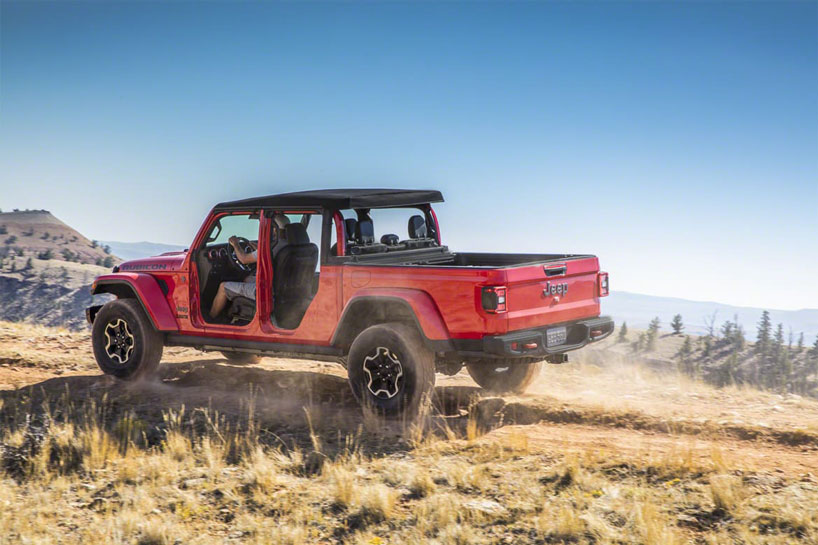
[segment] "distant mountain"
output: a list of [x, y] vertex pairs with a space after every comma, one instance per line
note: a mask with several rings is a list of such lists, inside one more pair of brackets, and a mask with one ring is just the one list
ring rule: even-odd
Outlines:
[[148, 242], [129, 242], [105, 241], [100, 243], [110, 247], [113, 253], [125, 260], [136, 259], [155, 256], [167, 252], [186, 250], [187, 246]]
[[[678, 298], [654, 296], [612, 290], [611, 296], [602, 300], [602, 309], [604, 314], [613, 316], [618, 326], [625, 320], [630, 328], [644, 329], [653, 318], [658, 316], [662, 323], [662, 331], [670, 331], [669, 324], [675, 314], [682, 314], [686, 333], [701, 334], [705, 332], [705, 319], [716, 313], [716, 328], [727, 320], [732, 320], [737, 317], [739, 324], [743, 326], [749, 339], [754, 339], [757, 324], [764, 309], [758, 308], [733, 306], [714, 302], [700, 302]], [[806, 342], [813, 342], [818, 331], [818, 309], [805, 309], [793, 311], [768, 309], [773, 324], [783, 323], [786, 337], [791, 327], [796, 343], [800, 331], [804, 333]]]

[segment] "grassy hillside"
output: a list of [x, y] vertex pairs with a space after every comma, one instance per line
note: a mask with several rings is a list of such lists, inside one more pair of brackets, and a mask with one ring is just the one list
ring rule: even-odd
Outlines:
[[783, 393], [792, 393], [814, 397], [818, 397], [818, 340], [811, 346], [799, 344], [798, 339], [784, 338], [783, 329], [773, 328], [770, 323], [770, 338], [766, 346], [762, 347], [755, 342], [747, 342], [745, 332], [729, 321], [711, 335], [692, 335], [665, 333], [657, 330], [651, 341], [651, 330], [627, 330], [623, 336], [621, 323], [612, 336], [588, 349], [592, 353], [598, 352], [600, 359], [618, 358], [624, 360], [641, 362], [658, 371], [682, 373], [694, 379], [702, 380], [718, 387], [732, 385], [747, 385]]

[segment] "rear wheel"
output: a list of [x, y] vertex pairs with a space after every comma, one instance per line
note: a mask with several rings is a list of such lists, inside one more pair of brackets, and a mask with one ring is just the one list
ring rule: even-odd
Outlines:
[[434, 355], [427, 347], [415, 328], [401, 323], [388, 323], [369, 327], [357, 336], [352, 344], [347, 361], [350, 386], [356, 398], [365, 406], [384, 416], [391, 417], [405, 415], [411, 418], [416, 416], [421, 408], [429, 404], [435, 381]]
[[526, 363], [503, 360], [483, 360], [466, 364], [468, 372], [475, 382], [483, 388], [493, 393], [523, 393], [539, 374], [542, 368], [542, 362]]
[[107, 303], [100, 309], [94, 320], [92, 332], [92, 342], [95, 358], [100, 369], [106, 374], [127, 380], [134, 380], [152, 374], [158, 366], [163, 352], [163, 335], [156, 331], [139, 303], [134, 299], [118, 299]]
[[222, 354], [228, 362], [234, 365], [251, 365], [259, 362], [262, 357], [252, 354], [239, 352], [235, 352], [223, 351]]

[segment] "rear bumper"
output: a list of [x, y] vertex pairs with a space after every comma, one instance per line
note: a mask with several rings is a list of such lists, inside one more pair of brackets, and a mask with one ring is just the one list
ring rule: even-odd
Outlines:
[[[614, 322], [610, 317], [602, 316], [596, 318], [581, 320], [532, 329], [518, 331], [496, 336], [487, 336], [483, 338], [482, 343], [483, 352], [489, 355], [507, 357], [533, 357], [560, 354], [581, 348], [589, 343], [601, 340], [609, 336], [614, 331]], [[566, 341], [554, 346], [547, 346], [546, 339], [546, 331], [557, 327], [566, 327]]]

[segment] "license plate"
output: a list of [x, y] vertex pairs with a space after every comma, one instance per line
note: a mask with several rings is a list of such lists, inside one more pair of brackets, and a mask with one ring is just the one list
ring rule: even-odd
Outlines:
[[548, 347], [560, 345], [566, 342], [567, 338], [567, 327], [559, 327], [557, 328], [551, 328], [546, 331], [546, 341]]

